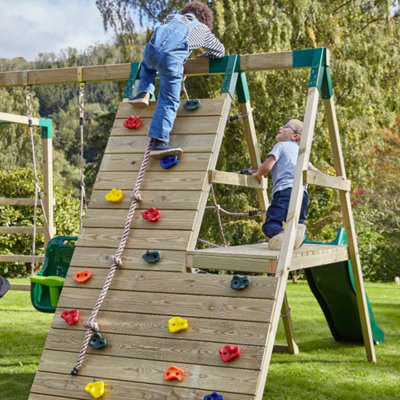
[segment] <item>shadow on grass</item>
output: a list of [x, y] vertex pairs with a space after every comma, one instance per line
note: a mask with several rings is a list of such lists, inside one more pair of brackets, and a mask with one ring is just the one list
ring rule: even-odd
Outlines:
[[0, 375], [0, 388], [1, 398], [5, 400], [25, 400], [28, 398], [35, 374], [36, 373], [17, 373], [13, 374], [5, 373]]

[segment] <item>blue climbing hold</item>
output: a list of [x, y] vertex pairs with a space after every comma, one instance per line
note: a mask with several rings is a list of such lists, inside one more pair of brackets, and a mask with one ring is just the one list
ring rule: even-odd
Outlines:
[[224, 397], [216, 392], [212, 392], [214, 393], [208, 394], [205, 396], [204, 396], [203, 400], [224, 400]]
[[158, 262], [161, 258], [160, 252], [156, 250], [152, 251], [147, 250], [145, 254], [142, 255], [142, 257], [146, 262], [150, 263], [154, 263]]
[[178, 164], [178, 160], [177, 155], [169, 155], [171, 156], [162, 157], [164, 158], [160, 159], [160, 164], [163, 169], [168, 169], [172, 167], [173, 166]]
[[96, 332], [91, 338], [89, 342], [89, 344], [92, 348], [96, 349], [100, 349], [106, 347], [107, 342], [105, 338], [100, 335], [100, 333]]
[[249, 280], [248, 276], [243, 276], [237, 275], [235, 274], [232, 279], [231, 282], [231, 288], [235, 290], [241, 290], [245, 288], [249, 285]]

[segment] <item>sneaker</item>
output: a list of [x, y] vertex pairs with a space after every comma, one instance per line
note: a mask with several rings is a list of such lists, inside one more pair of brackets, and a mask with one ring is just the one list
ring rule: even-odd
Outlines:
[[294, 248], [295, 249], [299, 248], [304, 242], [305, 240], [305, 236], [306, 226], [303, 224], [299, 224], [297, 228], [295, 241]]
[[281, 248], [284, 235], [284, 231], [282, 230], [280, 233], [274, 236], [269, 240], [268, 244], [268, 248], [271, 250], [280, 250]]
[[170, 146], [166, 143], [156, 139], [153, 139], [151, 148], [150, 155], [151, 156], [157, 159], [159, 159], [172, 155], [176, 155], [178, 159], [182, 157], [183, 151], [181, 148], [177, 147], [172, 147]]
[[151, 96], [150, 93], [146, 92], [142, 92], [137, 95], [129, 98], [128, 103], [132, 104], [135, 108], [144, 108], [148, 106], [149, 105], [149, 101]]

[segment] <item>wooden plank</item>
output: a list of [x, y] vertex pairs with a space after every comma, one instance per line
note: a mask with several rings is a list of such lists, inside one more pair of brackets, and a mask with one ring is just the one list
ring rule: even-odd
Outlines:
[[30, 291], [31, 287], [30, 284], [12, 283], [10, 283], [10, 290], [21, 291]]
[[[19, 226], [0, 226], [0, 234], [33, 234], [34, 228], [35, 227]], [[45, 232], [45, 228], [43, 227], [36, 227], [36, 233], [40, 234], [44, 234]]]
[[0, 198], [0, 205], [3, 206], [34, 206], [35, 202], [36, 201], [32, 198]]
[[[182, 386], [174, 381], [165, 381], [162, 376], [163, 372], [170, 367], [171, 363], [147, 360], [132, 359], [121, 357], [116, 357], [102, 356], [91, 354], [87, 354], [85, 363], [80, 372], [81, 376], [91, 377], [95, 376], [99, 379], [118, 379], [150, 384], [156, 385], [177, 387]], [[185, 377], [183, 383], [186, 388], [215, 391], [226, 391], [234, 393], [247, 394], [253, 394], [256, 383], [257, 383], [258, 371], [242, 369], [235, 370], [226, 366], [222, 367], [200, 366], [184, 363], [179, 363], [178, 367], [182, 368], [185, 372]], [[57, 371], [63, 374], [69, 373], [76, 360], [78, 354], [73, 353], [48, 350], [44, 350], [39, 370], [45, 372], [52, 372]]]
[[[100, 166], [100, 171], [116, 172], [129, 171], [139, 171], [141, 165], [143, 161], [143, 152], [136, 152], [138, 153], [106, 154], [104, 155]], [[211, 154], [209, 153], [184, 153], [177, 166], [174, 166], [174, 170], [187, 171], [203, 171], [207, 170], [210, 162]], [[146, 170], [148, 172], [163, 172], [166, 170], [161, 167], [160, 162], [150, 162]]]
[[[119, 311], [163, 315], [176, 315], [185, 318], [197, 317], [198, 318], [206, 316], [212, 319], [241, 320], [259, 322], [269, 322], [273, 301], [266, 299], [258, 299], [228, 298], [221, 297], [207, 296], [138, 292], [133, 294], [128, 291], [114, 290], [109, 290], [102, 306], [102, 310], [107, 311]], [[92, 309], [96, 301], [99, 294], [99, 290], [86, 289], [82, 288], [69, 288], [69, 290], [62, 293], [59, 301], [58, 306], [64, 308], [76, 308], [80, 310], [88, 309]]]
[[[109, 400], [142, 400], [148, 398], [156, 400], [169, 399], [180, 399], [203, 400], [204, 396], [210, 394], [210, 390], [194, 390], [182, 387], [172, 386], [146, 384], [142, 383], [107, 379], [105, 383], [107, 392], [106, 397]], [[88, 400], [89, 396], [84, 388], [91, 379], [86, 376], [77, 376], [73, 377], [68, 374], [63, 374], [39, 371], [36, 375], [32, 388], [29, 400], [58, 400], [68, 398], [83, 400]], [[230, 393], [222, 391], [220, 393], [231, 400], [253, 400], [255, 396]]]
[[[147, 263], [142, 257], [142, 256], [146, 251], [142, 249], [137, 250], [133, 249], [125, 249], [122, 256], [123, 264], [123, 269], [147, 270], [154, 271], [158, 270], [167, 271], [180, 271], [184, 265], [185, 251], [180, 251], [164, 250], [160, 252], [161, 254], [161, 259], [159, 262], [152, 264]], [[117, 248], [82, 247], [78, 245], [77, 246], [71, 261], [71, 266], [96, 268], [109, 268], [112, 263], [111, 256], [116, 253]]]
[[[220, 367], [224, 365], [219, 355], [219, 351], [226, 343], [216, 341], [216, 342], [197, 341], [187, 340], [180, 340], [173, 338], [159, 338], [128, 335], [107, 334], [107, 346], [100, 351], [93, 349], [89, 346], [86, 354], [101, 354], [103, 356], [108, 356], [169, 362], [173, 364], [182, 363], [213, 366]], [[66, 351], [79, 353], [82, 342], [82, 332], [76, 331], [52, 329], [47, 337], [45, 348], [48, 350]], [[234, 368], [259, 369], [263, 348], [262, 346], [240, 346], [241, 353], [241, 357], [229, 362], [229, 367]]]
[[[185, 117], [212, 116], [219, 116], [222, 114], [222, 110], [224, 103], [224, 99], [219, 97], [214, 99], [200, 99], [201, 105], [195, 110], [187, 110], [182, 106], [186, 103], [182, 100], [178, 109], [177, 114], [177, 118]], [[151, 102], [148, 107], [141, 109], [134, 108], [131, 104], [127, 103], [128, 99], [125, 99], [121, 102], [115, 117], [115, 118], [120, 119], [125, 119], [132, 115], [137, 115], [141, 118], [152, 117], [154, 110], [156, 106], [156, 102]]]
[[[113, 312], [105, 311], [101, 309], [96, 319], [99, 323], [102, 334], [107, 335], [111, 333], [116, 334], [141, 336], [142, 337], [158, 337], [169, 338], [177, 340], [193, 340], [209, 342], [214, 342], [217, 337], [219, 341], [226, 343], [234, 343], [237, 345], [264, 345], [265, 341], [265, 337], [270, 328], [269, 323], [232, 320], [214, 319], [190, 317], [188, 329], [177, 334], [168, 332], [168, 320], [175, 315], [171, 314], [167, 315], [153, 315], [141, 313]], [[70, 331], [76, 330], [81, 332], [82, 339], [86, 330], [81, 323], [71, 326], [66, 327], [66, 322], [59, 316], [64, 309], [59, 307], [56, 312], [52, 322], [52, 329], [58, 329]], [[81, 321], [84, 321], [89, 315], [91, 310], [84, 310], [80, 310]]]
[[[361, 263], [358, 248], [354, 221], [351, 206], [350, 192], [340, 191], [339, 196], [342, 208], [343, 216], [343, 221], [347, 238], [350, 258], [356, 292], [357, 303], [362, 331], [364, 344], [366, 348], [366, 352], [368, 361], [373, 362], [377, 362], [372, 334], [364, 284]], [[346, 176], [343, 153], [340, 142], [340, 138], [335, 109], [333, 97], [329, 99], [324, 100], [326, 115], [328, 123], [329, 133], [332, 145], [333, 154], [335, 169], [338, 176]]]
[[307, 170], [303, 172], [303, 184], [312, 184], [333, 189], [336, 189], [344, 191], [351, 191], [351, 181], [343, 178], [339, 177], [330, 176], [325, 174]]
[[[15, 123], [20, 124], [27, 125], [29, 124], [28, 117], [15, 114], [6, 113], [0, 112], [0, 121]], [[32, 125], [35, 126], [39, 126], [39, 119], [33, 117], [32, 120]]]
[[[0, 73], [0, 87], [52, 84], [79, 83], [78, 74], [78, 67], [70, 67], [66, 68], [50, 69], [5, 72]], [[288, 68], [293, 67], [293, 59], [292, 52], [281, 52], [277, 53], [265, 53], [241, 55], [241, 60], [240, 65], [241, 71]], [[128, 80], [131, 69], [131, 63], [122, 64], [95, 66], [85, 66], [79, 67], [82, 71], [82, 79], [84, 82]], [[189, 59], [185, 65], [184, 74], [189, 76], [209, 74], [209, 59]], [[27, 76], [24, 80], [24, 75]]]
[[[174, 190], [152, 191], [141, 190], [143, 200], [139, 203], [141, 208], [146, 209], [153, 207], [164, 210], [198, 210], [199, 202], [201, 196], [201, 192], [180, 190], [178, 191]], [[121, 203], [111, 203], [105, 200], [105, 196], [108, 192], [108, 190], [93, 190], [89, 204], [90, 208], [98, 208], [105, 209], [103, 208], [122, 209], [129, 209], [131, 201], [129, 197], [129, 192], [124, 194]]]
[[[32, 256], [30, 255], [21, 255], [7, 254], [3, 254], [5, 255], [0, 255], [0, 262], [17, 262], [28, 263], [32, 262]], [[40, 263], [44, 262], [45, 256], [43, 255], [37, 255], [33, 258], [35, 263]]]
[[[140, 249], [163, 250], [186, 250], [187, 246], [187, 242], [190, 236], [190, 231], [178, 230], [132, 229], [127, 240], [126, 245], [126, 249]], [[81, 233], [77, 242], [78, 246], [91, 247], [100, 247], [117, 248], [120, 242], [123, 231], [123, 229], [103, 228], [105, 229], [95, 228], [84, 228]], [[153, 223], [147, 221], [149, 225]]]
[[[201, 191], [205, 182], [206, 178], [204, 173], [196, 171], [185, 172], [164, 170], [164, 173], [152, 172], [145, 173], [142, 181], [141, 190], [155, 190], [159, 191], [168, 190], [168, 191], [175, 190], [177, 191], [182, 190], [187, 191], [185, 190]], [[99, 172], [95, 184], [96, 189], [110, 190], [114, 188], [125, 190], [132, 190], [137, 179], [138, 174], [134, 172]]]
[[[233, 275], [203, 274], [186, 274], [166, 272], [147, 271], [137, 271], [121, 269], [112, 282], [111, 289], [138, 292], [153, 292], [215, 296], [230, 297], [272, 299], [276, 298], [276, 288], [277, 278], [264, 276], [254, 276], [250, 277], [250, 285], [244, 290], [233, 290], [230, 286]], [[85, 288], [96, 289], [102, 289], [108, 270], [106, 269], [96, 269], [93, 273], [92, 277], [84, 286]], [[73, 274], [83, 269], [78, 267], [70, 267], [64, 288], [69, 287], [79, 288], [83, 286], [72, 279]]]
[[[192, 135], [215, 134], [217, 130], [220, 116], [197, 117], [193, 116], [190, 118], [182, 117], [176, 118], [170, 135]], [[124, 119], [115, 119], [112, 130], [112, 136], [147, 136], [152, 118], [141, 118], [142, 124], [140, 128], [136, 129], [128, 129], [123, 126]]]
[[253, 176], [235, 173], [223, 171], [211, 170], [208, 173], [208, 178], [210, 183], [224, 184], [258, 189], [267, 189], [267, 181], [264, 177], [262, 185]]
[[[211, 153], [214, 147], [215, 139], [215, 135], [211, 134], [206, 135], [170, 135], [170, 145], [182, 147], [184, 153]], [[138, 136], [134, 137], [124, 136], [111, 136], [108, 141], [105, 152], [106, 154], [125, 153], [139, 152], [143, 154], [149, 140], [149, 138], [145, 136]], [[149, 163], [159, 163], [159, 160], [153, 159]]]
[[[141, 209], [136, 209], [131, 226], [134, 229], [143, 229], [176, 230], [193, 230], [193, 222], [196, 214], [196, 210], [160, 210], [161, 215], [160, 220], [155, 223], [150, 223], [142, 218], [142, 213], [145, 209], [139, 208]], [[114, 209], [110, 208], [98, 209], [89, 208], [85, 215], [85, 220], [84, 224], [85, 228], [119, 228], [124, 225], [127, 215], [127, 210], [121, 209]]]

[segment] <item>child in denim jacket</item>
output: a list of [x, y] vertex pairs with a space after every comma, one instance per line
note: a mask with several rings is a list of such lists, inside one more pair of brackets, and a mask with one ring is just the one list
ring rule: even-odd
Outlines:
[[200, 56], [205, 57], [219, 58], [225, 55], [225, 48], [211, 32], [213, 17], [211, 10], [204, 4], [197, 1], [189, 3], [177, 14], [169, 15], [163, 23], [156, 29], [150, 42], [146, 45], [141, 66], [139, 89], [138, 95], [129, 99], [130, 103], [139, 108], [149, 106], [149, 101], [155, 89], [155, 79], [158, 72], [160, 88], [157, 103], [149, 130], [148, 136], [152, 138], [151, 151], [150, 155], [156, 158], [162, 158], [169, 155], [175, 155], [179, 157], [184, 153], [180, 147], [169, 147], [169, 138], [180, 102], [179, 102], [184, 64], [188, 58], [191, 51], [198, 48], [204, 48], [208, 50]]
[[[253, 175], [261, 183], [263, 174], [271, 173], [273, 184], [273, 199], [267, 211], [266, 220], [262, 227], [264, 234], [270, 238], [268, 247], [272, 250], [278, 250], [281, 248], [284, 232], [282, 225], [286, 220], [294, 177], [303, 123], [297, 119], [293, 119], [280, 128], [276, 137], [277, 143], [269, 153], [266, 159]], [[294, 248], [300, 247], [305, 240], [305, 224], [308, 202], [308, 194], [305, 188], [299, 219]], [[310, 163], [308, 169], [314, 171], [321, 172]]]

